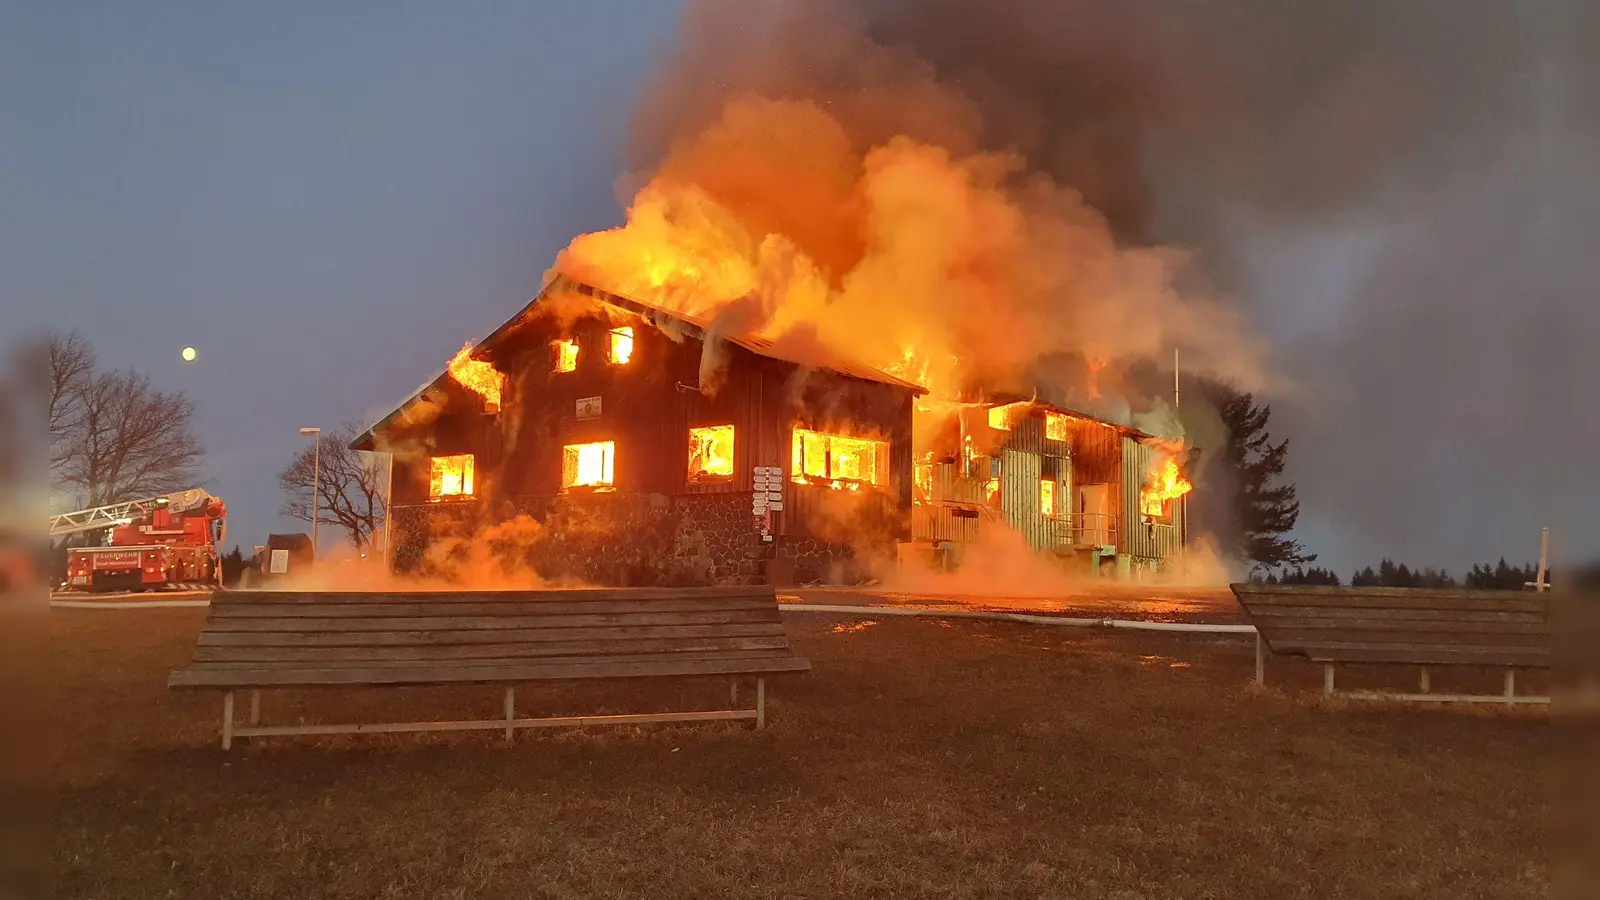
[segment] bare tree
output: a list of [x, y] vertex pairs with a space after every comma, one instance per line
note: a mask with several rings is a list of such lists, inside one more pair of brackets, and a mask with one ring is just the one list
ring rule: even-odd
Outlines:
[[87, 340], [77, 331], [51, 334], [47, 347], [45, 394], [47, 432], [50, 443], [52, 466], [58, 465], [66, 458], [71, 431], [78, 423], [83, 404], [83, 395], [96, 369], [96, 357]]
[[48, 349], [45, 405], [51, 450], [52, 475], [57, 485], [75, 494], [77, 502], [94, 506], [174, 492], [194, 486], [203, 451], [192, 429], [193, 405], [186, 395], [153, 390], [148, 377], [135, 371], [98, 371], [92, 349], [79, 334], [52, 335]]
[[[317, 480], [317, 522], [344, 528], [357, 549], [369, 547], [377, 525], [385, 516], [384, 485], [386, 471], [376, 455], [354, 450], [348, 446], [361, 431], [359, 424], [347, 423], [335, 431], [320, 434], [320, 476]], [[284, 514], [309, 523], [311, 519], [311, 489], [318, 461], [314, 457], [315, 446], [306, 446], [278, 476], [286, 497], [281, 510]]]

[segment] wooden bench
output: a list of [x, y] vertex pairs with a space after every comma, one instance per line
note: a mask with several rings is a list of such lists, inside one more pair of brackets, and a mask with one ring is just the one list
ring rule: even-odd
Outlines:
[[[1549, 595], [1514, 591], [1232, 584], [1234, 594], [1257, 629], [1256, 682], [1264, 683], [1264, 646], [1275, 654], [1298, 655], [1324, 664], [1324, 694], [1334, 694], [1334, 666], [1339, 663], [1378, 663], [1421, 666], [1420, 693], [1344, 692], [1344, 697], [1446, 702], [1549, 703], [1549, 697], [1517, 696], [1515, 688], [1516, 669], [1550, 669], [1552, 660]], [[1504, 691], [1498, 695], [1437, 694], [1430, 689], [1430, 666], [1471, 666], [1504, 668]]]
[[[808, 671], [810, 663], [791, 652], [772, 587], [422, 593], [216, 592], [190, 667], [171, 672], [169, 688], [223, 691], [222, 747], [230, 749], [234, 737], [503, 729], [509, 743], [516, 728], [744, 719], [765, 727], [765, 676]], [[504, 684], [503, 718], [477, 721], [331, 725], [261, 725], [260, 691], [275, 688], [443, 685]], [[518, 718], [515, 714], [515, 685], [530, 682], [716, 675], [732, 679], [732, 705], [737, 704], [739, 678], [755, 678], [755, 705], [751, 709], [550, 718]], [[234, 692], [249, 691], [249, 716], [242, 726], [234, 722]]]

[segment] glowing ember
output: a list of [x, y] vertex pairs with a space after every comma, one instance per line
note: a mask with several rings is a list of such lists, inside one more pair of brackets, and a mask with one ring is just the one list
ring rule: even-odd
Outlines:
[[474, 456], [470, 454], [434, 457], [430, 460], [430, 482], [429, 499], [438, 500], [448, 497], [470, 497], [474, 490]]
[[479, 395], [490, 412], [498, 411], [505, 379], [504, 375], [487, 362], [471, 358], [472, 345], [469, 341], [451, 361], [448, 367], [449, 374], [457, 383]]
[[1193, 488], [1192, 484], [1183, 477], [1175, 457], [1168, 456], [1156, 470], [1150, 483], [1141, 490], [1141, 513], [1146, 516], [1161, 517], [1170, 517], [1170, 503], [1190, 492]]
[[734, 471], [734, 425], [691, 428], [689, 436], [689, 455], [688, 476], [691, 483], [724, 479], [732, 476]]

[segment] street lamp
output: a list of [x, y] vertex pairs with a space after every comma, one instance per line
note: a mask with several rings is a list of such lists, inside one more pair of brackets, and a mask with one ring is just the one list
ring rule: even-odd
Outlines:
[[303, 427], [298, 430], [301, 435], [314, 437], [314, 470], [312, 486], [312, 500], [311, 515], [313, 550], [314, 557], [318, 551], [318, 496], [320, 477], [320, 439], [321, 429], [317, 427]]

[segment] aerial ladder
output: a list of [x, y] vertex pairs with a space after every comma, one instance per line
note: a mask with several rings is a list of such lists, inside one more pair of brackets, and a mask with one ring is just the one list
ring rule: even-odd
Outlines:
[[220, 577], [218, 546], [226, 539], [226, 509], [222, 500], [204, 490], [196, 488], [155, 497], [120, 502], [52, 516], [49, 521], [49, 535], [53, 539], [99, 530], [107, 533], [98, 546], [68, 547], [68, 575], [65, 587], [70, 590], [139, 590], [177, 586], [183, 583], [216, 583]]

